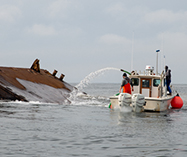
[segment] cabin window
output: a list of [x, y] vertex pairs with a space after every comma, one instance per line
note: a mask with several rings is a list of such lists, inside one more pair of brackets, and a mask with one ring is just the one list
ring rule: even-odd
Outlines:
[[150, 88], [149, 87], [150, 80], [142, 80], [142, 87], [146, 88]]
[[131, 79], [133, 86], [138, 86], [139, 84], [139, 79], [137, 78], [133, 78]]
[[153, 86], [158, 87], [160, 83], [160, 79], [154, 79], [153, 82]]

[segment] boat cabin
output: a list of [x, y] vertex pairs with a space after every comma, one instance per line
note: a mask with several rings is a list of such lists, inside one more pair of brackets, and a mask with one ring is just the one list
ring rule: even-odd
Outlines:
[[161, 75], [156, 74], [152, 71], [154, 71], [154, 67], [150, 66], [146, 66], [146, 72], [145, 70], [142, 74], [141, 71], [138, 73], [133, 71], [129, 77], [130, 78], [131, 78], [134, 90], [133, 93], [139, 93], [145, 96], [146, 97], [152, 97], [157, 98], [161, 96], [160, 85], [161, 80]]

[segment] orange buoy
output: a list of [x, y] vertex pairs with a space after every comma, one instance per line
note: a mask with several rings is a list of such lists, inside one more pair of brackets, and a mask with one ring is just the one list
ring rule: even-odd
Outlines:
[[172, 99], [171, 104], [172, 108], [177, 109], [178, 109], [182, 108], [183, 104], [183, 101], [179, 95], [178, 94]]

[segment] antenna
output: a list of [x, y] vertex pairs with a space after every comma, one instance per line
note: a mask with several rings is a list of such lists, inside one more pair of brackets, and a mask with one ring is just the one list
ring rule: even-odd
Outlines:
[[131, 71], [133, 71], [133, 55], [134, 51], [133, 53], [134, 49], [134, 32], [133, 30], [132, 39], [132, 48], [131, 61]]
[[162, 38], [162, 42], [161, 51], [162, 49], [160, 58], [161, 60], [161, 68], [160, 66], [161, 70], [161, 71], [165, 68], [165, 64], [163, 63], [164, 61], [164, 56], [165, 58], [164, 53], [164, 34], [163, 34]]
[[156, 73], [158, 76], [158, 52], [160, 52], [160, 50], [156, 50], [157, 55], [156, 62]]

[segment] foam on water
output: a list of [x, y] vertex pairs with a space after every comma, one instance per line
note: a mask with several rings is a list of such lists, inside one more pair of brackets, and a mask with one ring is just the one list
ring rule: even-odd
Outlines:
[[19, 104], [22, 105], [20, 104], [29, 105], [59, 105], [56, 103], [49, 103], [38, 101], [31, 101], [27, 102], [16, 100], [14, 101], [0, 101], [0, 104], [11, 104], [9, 105], [14, 104]]
[[132, 112], [132, 108], [130, 107], [121, 107], [120, 110], [120, 112]]
[[71, 101], [70, 105], [74, 105], [78, 106], [76, 105], [89, 106], [96, 106], [94, 105], [108, 107], [108, 98], [106, 97], [97, 96], [93, 96], [88, 94], [84, 94], [80, 92], [78, 92]]

